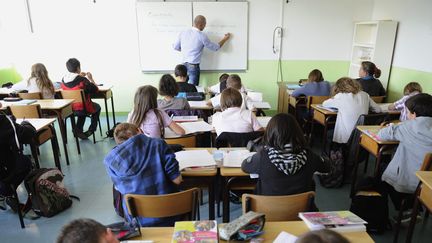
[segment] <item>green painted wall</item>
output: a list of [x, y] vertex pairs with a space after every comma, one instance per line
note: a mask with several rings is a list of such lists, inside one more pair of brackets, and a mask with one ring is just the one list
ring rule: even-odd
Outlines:
[[410, 82], [415, 81], [419, 83], [423, 87], [423, 92], [427, 93], [432, 94], [432, 72], [424, 72], [411, 69], [402, 68], [398, 67], [393, 67], [391, 71], [391, 75], [388, 88], [388, 93], [389, 99], [387, 101], [392, 102], [400, 98], [403, 94], [403, 90], [405, 85]]
[[12, 68], [6, 68], [0, 69], [0, 85], [9, 82], [15, 83], [22, 80], [22, 76], [18, 73], [14, 67], [10, 67]]

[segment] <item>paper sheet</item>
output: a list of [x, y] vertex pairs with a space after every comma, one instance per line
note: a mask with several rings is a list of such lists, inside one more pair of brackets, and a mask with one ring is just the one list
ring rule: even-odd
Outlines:
[[252, 101], [261, 102], [263, 101], [263, 94], [260, 92], [248, 92], [247, 95]]
[[195, 108], [208, 107], [207, 102], [208, 101], [188, 101], [188, 102], [190, 106], [190, 107]]
[[258, 123], [262, 126], [260, 127], [266, 128], [269, 122], [272, 117], [257, 117]]
[[198, 116], [174, 116], [173, 119], [173, 121], [178, 122], [189, 122], [198, 121]]
[[271, 109], [271, 105], [267, 102], [260, 102], [254, 101], [253, 103], [252, 101], [252, 105], [254, 108], [261, 109]]
[[179, 163], [180, 170], [182, 170], [185, 168], [195, 167], [210, 166], [216, 166], [216, 163], [212, 155], [206, 150], [189, 150], [187, 151], [180, 151], [175, 153], [176, 157], [176, 158]]
[[299, 238], [295, 236], [284, 231], [282, 231], [273, 242], [274, 243], [294, 243]]
[[241, 167], [242, 162], [247, 158], [255, 154], [257, 152], [248, 152], [250, 151], [243, 149], [245, 150], [234, 150], [227, 152], [224, 156], [223, 165], [226, 167]]
[[204, 87], [200, 86], [196, 86], [197, 92], [205, 93], [205, 91]]
[[186, 132], [186, 134], [190, 134], [200, 132], [205, 132], [212, 131], [213, 129], [213, 127], [209, 124], [204, 121], [198, 121], [194, 122], [187, 122], [179, 123], [179, 124]]

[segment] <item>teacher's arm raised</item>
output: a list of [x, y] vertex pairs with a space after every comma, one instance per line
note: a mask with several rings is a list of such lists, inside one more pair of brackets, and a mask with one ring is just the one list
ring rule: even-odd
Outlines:
[[211, 42], [209, 38], [204, 34], [202, 34], [202, 42], [205, 47], [210, 50], [214, 51], [218, 51], [229, 38], [230, 34], [228, 33], [227, 35], [226, 33], [222, 40], [217, 43]]
[[219, 45], [221, 48], [230, 37], [232, 35], [230, 33], [226, 33], [223, 38], [223, 39], [219, 41]]

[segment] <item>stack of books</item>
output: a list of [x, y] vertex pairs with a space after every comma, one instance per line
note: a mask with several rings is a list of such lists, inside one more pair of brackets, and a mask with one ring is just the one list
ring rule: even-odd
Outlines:
[[353, 213], [349, 211], [331, 211], [329, 212], [311, 212], [299, 213], [299, 218], [301, 218], [308, 227], [312, 230], [329, 229], [334, 230], [340, 232], [365, 232], [367, 222], [362, 219]]

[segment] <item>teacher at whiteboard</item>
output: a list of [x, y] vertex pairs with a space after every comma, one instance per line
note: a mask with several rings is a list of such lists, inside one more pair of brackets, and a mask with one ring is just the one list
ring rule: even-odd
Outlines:
[[174, 49], [181, 52], [183, 57], [183, 61], [187, 69], [189, 78], [188, 82], [195, 85], [199, 85], [200, 69], [200, 63], [202, 54], [204, 47], [210, 50], [214, 51], [218, 51], [230, 37], [230, 34], [228, 33], [217, 43], [211, 42], [205, 33], [202, 32], [206, 25], [206, 18], [201, 15], [197, 15], [194, 20], [194, 25], [191, 29], [181, 32], [178, 38], [173, 46]]

